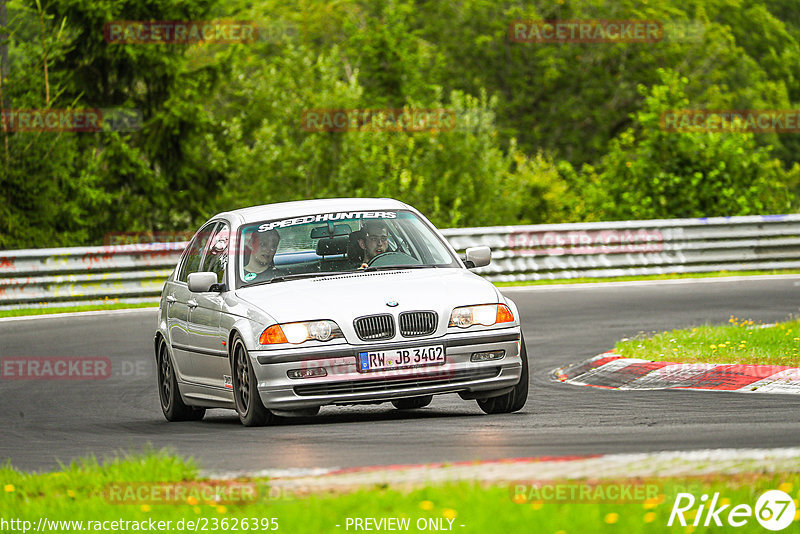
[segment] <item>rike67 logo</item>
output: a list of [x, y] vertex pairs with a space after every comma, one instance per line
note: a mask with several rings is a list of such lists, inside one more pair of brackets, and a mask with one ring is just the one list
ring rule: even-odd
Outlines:
[[678, 493], [674, 502], [667, 525], [668, 526], [678, 525], [687, 527], [687, 519], [695, 518], [691, 525], [695, 527], [702, 526], [718, 526], [741, 527], [747, 525], [754, 517], [763, 528], [773, 531], [780, 531], [791, 525], [795, 518], [796, 512], [796, 503], [789, 494], [780, 490], [769, 490], [760, 495], [753, 508], [748, 504], [739, 504], [732, 507], [728, 499], [720, 499], [720, 494], [715, 492], [711, 498], [706, 494], [701, 495], [698, 501], [691, 493]]

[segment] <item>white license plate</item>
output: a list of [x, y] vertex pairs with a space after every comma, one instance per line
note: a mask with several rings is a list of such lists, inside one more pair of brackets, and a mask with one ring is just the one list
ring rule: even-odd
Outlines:
[[445, 351], [442, 345], [429, 346], [366, 352], [359, 352], [359, 371], [363, 372], [429, 365], [441, 365], [445, 363]]

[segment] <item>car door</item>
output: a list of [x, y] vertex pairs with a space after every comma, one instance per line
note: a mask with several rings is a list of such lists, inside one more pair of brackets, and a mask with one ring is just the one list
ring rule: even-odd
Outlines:
[[[218, 291], [201, 293], [191, 293], [189, 301], [189, 345], [192, 351], [192, 367], [195, 371], [194, 380], [199, 384], [223, 389], [230, 382], [230, 368], [226, 343], [228, 334], [221, 331], [220, 326], [223, 298]], [[230, 234], [230, 226], [223, 221], [215, 227], [215, 232], [209, 241], [204, 255], [200, 271], [217, 273], [218, 284], [224, 283], [228, 261]]]
[[193, 353], [191, 349], [190, 330], [190, 304], [193, 299], [192, 294], [188, 289], [187, 282], [188, 275], [200, 269], [204, 251], [217, 223], [213, 222], [206, 225], [194, 236], [183, 255], [178, 271], [167, 292], [166, 298], [167, 304], [167, 325], [177, 374], [183, 381], [195, 381], [196, 371], [193, 367]]

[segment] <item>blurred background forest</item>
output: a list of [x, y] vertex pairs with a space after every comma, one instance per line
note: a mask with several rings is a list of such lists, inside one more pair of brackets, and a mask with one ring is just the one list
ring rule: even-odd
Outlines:
[[[791, 109], [800, 105], [800, 4], [795, 0], [674, 0], [604, 1], [398, 0], [7, 0], [8, 65], [1, 95], [7, 109], [131, 107], [142, 111], [142, 128], [132, 132], [0, 132], [0, 249], [100, 244], [109, 232], [186, 231], [217, 212], [262, 203], [334, 196], [389, 196], [413, 204], [441, 227], [781, 213], [796, 211], [800, 194], [800, 134], [672, 133], [659, 128], [660, 113], [672, 109]], [[676, 32], [655, 43], [538, 44], [509, 41], [508, 24], [517, 19], [598, 19], [654, 19], [692, 31]], [[309, 108], [446, 108], [481, 119], [467, 126], [440, 132], [310, 132], [302, 129], [300, 117]], [[104, 40], [103, 24], [116, 20], [210, 20], [214, 19], [253, 21], [263, 30], [257, 42], [244, 44], [110, 44]]]

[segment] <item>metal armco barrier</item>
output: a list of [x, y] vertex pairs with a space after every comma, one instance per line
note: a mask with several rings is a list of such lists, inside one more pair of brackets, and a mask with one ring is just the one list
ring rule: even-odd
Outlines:
[[494, 227], [443, 230], [444, 235], [459, 252], [470, 246], [486, 245], [492, 247], [492, 264], [475, 271], [493, 281], [516, 281], [586, 277], [614, 277], [618, 276], [725, 271], [787, 269], [800, 269], [800, 214], [787, 215], [724, 217], [707, 218]]
[[147, 301], [157, 301], [164, 282], [176, 264], [186, 243], [168, 243], [138, 244], [111, 246], [24, 250], [0, 252], [0, 309], [36, 306], [63, 306], [72, 303], [95, 303], [105, 299]]
[[[461, 254], [467, 247], [486, 245], [492, 248], [492, 264], [475, 271], [492, 281], [508, 281], [723, 271], [789, 269], [800, 269], [800, 215], [788, 215], [586, 223], [447, 229], [442, 232]], [[0, 308], [35, 306], [54, 306], [111, 299], [123, 301], [157, 301], [164, 281], [174, 267], [186, 242], [92, 247], [9, 251], [0, 252]]]

